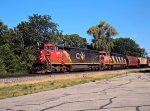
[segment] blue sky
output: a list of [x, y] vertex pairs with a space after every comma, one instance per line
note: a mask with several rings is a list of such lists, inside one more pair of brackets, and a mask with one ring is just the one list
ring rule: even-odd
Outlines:
[[78, 34], [82, 37], [86, 37], [89, 42], [92, 38], [92, 36], [87, 35], [86, 31], [87, 31], [89, 27], [93, 26], [98, 24], [100, 20], [104, 20], [106, 21], [113, 26], [114, 26], [119, 33], [120, 34], [116, 37], [129, 37], [134, 40], [142, 47], [146, 49], [150, 56], [150, 0], [1, 0], [0, 5], [0, 20], [2, 21], [11, 28], [14, 27], [22, 21], [28, 21], [28, 16], [30, 16], [34, 14], [42, 14], [42, 15], [46, 14], [51, 16], [53, 21], [60, 25], [59, 26], [59, 30], [63, 30], [63, 34], [74, 34], [74, 33]]

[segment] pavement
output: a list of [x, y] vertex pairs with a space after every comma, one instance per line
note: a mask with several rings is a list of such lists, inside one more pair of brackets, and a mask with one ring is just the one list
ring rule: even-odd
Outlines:
[[93, 82], [83, 84], [79, 85], [76, 85], [72, 87], [63, 88], [50, 91], [47, 91], [33, 94], [5, 99], [0, 100], [0, 111], [150, 111], [150, 73], [129, 73], [131, 74], [127, 74], [123, 75], [110, 79]]

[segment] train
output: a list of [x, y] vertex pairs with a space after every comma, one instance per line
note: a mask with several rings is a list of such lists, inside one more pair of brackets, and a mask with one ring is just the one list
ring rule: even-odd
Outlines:
[[134, 67], [140, 68], [141, 67], [150, 67], [150, 58], [138, 57], [127, 55], [120, 54], [116, 53], [110, 53], [103, 51], [99, 51], [81, 48], [75, 47], [69, 47], [52, 44], [42, 44], [35, 52], [34, 54], [35, 60], [30, 71], [30, 73], [44, 73], [63, 72], [77, 71], [88, 70], [97, 71], [104, 70], [123, 69]]

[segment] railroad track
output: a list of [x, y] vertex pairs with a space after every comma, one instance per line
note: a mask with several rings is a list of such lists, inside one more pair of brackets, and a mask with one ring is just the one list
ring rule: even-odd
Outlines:
[[71, 72], [61, 73], [45, 74], [31, 74], [23, 76], [15, 77], [8, 77], [0, 78], [0, 83], [14, 83], [28, 81], [41, 80], [46, 78], [50, 78], [51, 76], [51, 78], [60, 77], [66, 77], [71, 76], [69, 77], [74, 76], [84, 76], [94, 74], [108, 74], [123, 73], [135, 72], [144, 71], [150, 71], [150, 68], [143, 68], [137, 69], [138, 68], [134, 69], [125, 69], [115, 70], [99, 71], [89, 71]]

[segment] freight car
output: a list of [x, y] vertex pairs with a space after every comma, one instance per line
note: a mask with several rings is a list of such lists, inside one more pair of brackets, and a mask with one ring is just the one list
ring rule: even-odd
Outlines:
[[126, 56], [122, 55], [123, 54], [112, 53], [108, 53], [104, 51], [100, 51], [100, 57], [102, 58], [103, 56], [104, 60], [104, 65], [103, 69], [111, 69], [122, 68], [126, 68], [127, 67]]
[[34, 63], [31, 71], [33, 72], [31, 73], [37, 73], [54, 72], [61, 72], [77, 70], [101, 70], [102, 66], [102, 61], [99, 56], [99, 51], [90, 50], [81, 48], [71, 47], [67, 47], [59, 46], [52, 44], [43, 44], [39, 49], [35, 51], [35, 63]]
[[132, 56], [126, 56], [127, 66], [130, 67], [139, 67], [139, 62], [138, 57]]
[[150, 67], [150, 58], [147, 58], [147, 66]]

